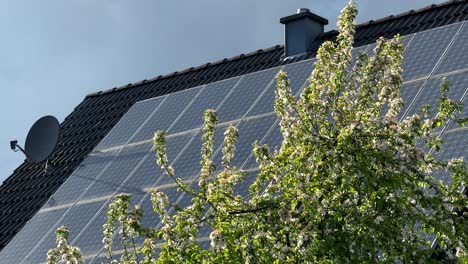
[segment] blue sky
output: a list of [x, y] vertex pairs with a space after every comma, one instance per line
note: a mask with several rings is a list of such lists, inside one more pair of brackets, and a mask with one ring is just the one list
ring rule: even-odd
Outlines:
[[[41, 116], [54, 115], [61, 121], [90, 93], [115, 87], [232, 56], [283, 43], [283, 26], [279, 22], [279, 18], [296, 12], [298, 8], [305, 7], [330, 20], [326, 30], [335, 29], [336, 18], [347, 0], [236, 0], [230, 1], [208, 0], [182, 0], [174, 1], [142, 0], [138, 1], [108, 0], [47, 0], [39, 1], [11, 0], [0, 2], [0, 30], [1, 34], [0, 53], [0, 181], [4, 181], [24, 159], [23, 155], [9, 150], [9, 141], [17, 138], [22, 145], [31, 125]], [[418, 0], [357, 0], [359, 11], [358, 23], [427, 6], [442, 1]]]

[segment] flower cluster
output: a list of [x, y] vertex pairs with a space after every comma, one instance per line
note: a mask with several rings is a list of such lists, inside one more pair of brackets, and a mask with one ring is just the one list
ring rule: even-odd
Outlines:
[[55, 264], [61, 261], [71, 264], [76, 264], [85, 263], [80, 250], [80, 249], [76, 247], [70, 245], [68, 241], [69, 235], [69, 231], [67, 227], [63, 226], [56, 229], [56, 239], [57, 247], [48, 251], [47, 256], [47, 264]]

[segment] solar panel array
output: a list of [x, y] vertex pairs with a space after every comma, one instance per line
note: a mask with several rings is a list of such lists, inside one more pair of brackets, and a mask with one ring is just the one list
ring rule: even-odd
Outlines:
[[[240, 132], [234, 164], [248, 171], [247, 181], [236, 190], [243, 195], [256, 175], [256, 164], [251, 155], [252, 143], [257, 140], [276, 148], [282, 143], [273, 106], [275, 83], [274, 75], [279, 71], [278, 67], [143, 101], [136, 103], [40, 210], [0, 253], [0, 259], [8, 263], [39, 263], [45, 260], [47, 250], [55, 246], [54, 230], [63, 224], [69, 227], [71, 244], [80, 247], [88, 262], [97, 263], [102, 260], [104, 253], [102, 246], [102, 226], [106, 219], [107, 208], [114, 195], [124, 192], [132, 194], [133, 204], [139, 204], [146, 213], [142, 221], [146, 226], [158, 226], [159, 220], [152, 211], [147, 191], [154, 187], [164, 191], [172, 202], [187, 205], [191, 198], [176, 191], [176, 187], [156, 164], [154, 154], [151, 150], [153, 133], [157, 130], [167, 130], [168, 157], [176, 170], [177, 176], [190, 184], [195, 180], [200, 168], [199, 162], [200, 158], [202, 116], [205, 109], [216, 109], [220, 120], [215, 138], [215, 149], [214, 160], [219, 164], [221, 157], [220, 151], [224, 128], [231, 124], [237, 126]], [[462, 22], [406, 36], [404, 40], [405, 50], [403, 66], [405, 70], [402, 94], [406, 104], [402, 118], [415, 113], [425, 102], [434, 106], [437, 100], [442, 76], [447, 75], [452, 84], [449, 96], [455, 100], [467, 101], [468, 73], [468, 57], [464, 51], [468, 37], [468, 25]], [[468, 130], [450, 124], [440, 133], [447, 143], [440, 156], [445, 159], [461, 156], [468, 158]], [[314, 58], [281, 67], [289, 74], [294, 94], [299, 94], [313, 68]], [[372, 54], [373, 44], [353, 49], [354, 56], [363, 51]], [[208, 243], [209, 228], [200, 233], [200, 243]]]

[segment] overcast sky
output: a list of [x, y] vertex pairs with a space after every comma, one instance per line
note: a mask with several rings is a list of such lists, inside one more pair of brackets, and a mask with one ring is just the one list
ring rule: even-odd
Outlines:
[[[336, 17], [348, 0], [233, 0], [229, 1], [211, 0], [142, 0], [138, 1], [126, 0], [40, 0], [12, 0], [0, 2], [0, 125], [0, 182], [7, 178], [25, 157], [21, 153], [13, 153], [9, 148], [9, 141], [17, 138], [22, 145], [31, 125], [41, 116], [54, 114], [61, 122], [84, 98], [86, 94], [115, 87], [232, 56], [283, 43], [283, 26], [279, 22], [280, 17], [295, 13], [298, 8], [305, 7], [331, 21], [326, 30], [336, 29]], [[418, 0], [358, 0], [359, 10], [358, 23], [427, 6], [442, 1]]]

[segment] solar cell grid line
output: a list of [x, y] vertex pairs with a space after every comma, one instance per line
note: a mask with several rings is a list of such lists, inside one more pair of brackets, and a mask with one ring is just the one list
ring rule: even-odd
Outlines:
[[[121, 191], [131, 194], [135, 192], [143, 192], [151, 187], [158, 182], [160, 177], [163, 177], [164, 171], [157, 165], [156, 160], [155, 153], [151, 150], [146, 156], [135, 172], [129, 178], [125, 185], [123, 185]], [[167, 138], [167, 156], [169, 161], [173, 161], [178, 155], [191, 141], [197, 133], [197, 131], [191, 132]]]
[[161, 103], [163, 103], [167, 96], [163, 96], [154, 99], [136, 103], [134, 106], [129, 109], [119, 121], [112, 129], [101, 141], [95, 149], [96, 150], [106, 149], [112, 147], [119, 146], [125, 143], [137, 130], [141, 125]]
[[[246, 170], [247, 174], [244, 179], [244, 181], [234, 187], [235, 194], [244, 195], [244, 197], [249, 194], [249, 189], [250, 185], [254, 182], [257, 175], [259, 171], [254, 157], [251, 152], [248, 157], [240, 167], [241, 169]], [[275, 143], [277, 147], [281, 144], [282, 138], [281, 133], [279, 133], [278, 120], [276, 120], [263, 137], [259, 141], [260, 144], [268, 144], [270, 148]], [[210, 227], [205, 227], [199, 230], [198, 238], [206, 238], [212, 230]], [[205, 214], [209, 213], [207, 211]]]
[[[183, 180], [194, 179], [197, 175], [201, 168], [200, 162], [201, 158], [201, 151], [202, 143], [201, 137], [203, 132], [200, 131], [180, 156], [177, 160], [174, 161], [172, 165], [175, 170], [176, 176]], [[224, 124], [218, 125], [215, 132], [214, 141], [214, 151], [222, 147], [223, 140], [224, 136], [224, 131], [229, 125], [238, 126], [238, 121], [233, 121], [235, 122]], [[158, 184], [170, 184], [174, 181], [168, 176], [162, 177]]]
[[[277, 119], [276, 122], [270, 127], [268, 131], [265, 135], [259, 142], [261, 144], [267, 144], [271, 153], [272, 153], [276, 150], [278, 150], [281, 145], [283, 139], [279, 126], [279, 122]], [[242, 169], [247, 169], [247, 170], [256, 168], [259, 166], [258, 165], [253, 154], [251, 152], [250, 155], [243, 165], [242, 164]]]
[[[200, 168], [199, 161], [199, 157], [195, 154], [200, 152], [201, 146], [201, 142], [198, 144], [193, 144], [194, 148], [189, 148], [192, 152], [183, 153], [184, 156], [179, 159], [184, 163], [180, 164], [176, 161], [174, 163], [175, 168], [179, 167], [179, 173], [177, 176], [182, 178], [187, 177], [191, 175], [196, 176]], [[213, 156], [216, 156], [216, 153], [220, 151], [221, 147], [222, 139], [222, 129], [218, 129], [215, 138], [215, 151]], [[232, 124], [236, 125], [242, 121], [253, 107], [259, 100], [263, 94], [263, 91], [255, 100], [252, 104], [243, 115], [239, 122], [235, 121]], [[272, 72], [274, 72], [278, 69], [274, 68], [264, 72], [258, 73], [262, 75], [266, 73], [269, 74], [266, 76], [271, 76], [271, 80], [263, 89], [261, 86], [259, 90], [266, 90], [273, 80]], [[248, 84], [244, 87], [252, 87], [252, 83], [248, 80], [254, 80], [254, 84], [259, 84], [256, 82], [256, 78], [250, 78], [244, 83]], [[226, 127], [230, 123], [222, 123], [217, 127]], [[260, 81], [265, 81], [265, 79], [261, 77]], [[239, 86], [243, 86], [240, 80], [239, 82]], [[165, 184], [169, 182], [164, 181], [160, 183]], [[246, 75], [247, 76], [252, 75], [256, 75], [257, 73]], [[220, 108], [222, 109], [224, 105], [221, 105]], [[220, 115], [222, 114], [219, 114], [218, 119]], [[189, 163], [186, 162], [189, 161]]]
[[[435, 157], [443, 160], [444, 161], [448, 161], [449, 159], [462, 157], [466, 161], [468, 158], [468, 148], [466, 148], [466, 144], [468, 144], [468, 128], [465, 128], [449, 130], [450, 131], [442, 131], [440, 135], [444, 141], [440, 151], [435, 153], [432, 148], [431, 151]], [[450, 185], [451, 182], [451, 178], [449, 174], [445, 171], [435, 171], [434, 176]], [[434, 238], [431, 246], [434, 248], [437, 244], [437, 238]], [[462, 191], [466, 191], [466, 185], [462, 190]]]
[[[54, 199], [54, 203], [59, 203], [63, 198], [67, 204], [73, 201], [79, 197], [81, 189], [76, 186], [84, 186], [83, 180], [91, 181], [90, 185], [102, 174], [93, 174], [98, 176], [94, 178], [89, 176], [72, 177], [77, 174], [74, 172], [69, 178], [55, 193], [52, 197]], [[99, 157], [103, 153], [111, 153], [106, 156], [109, 157], [113, 157], [108, 161], [110, 162], [117, 157], [116, 155], [123, 149], [116, 148], [113, 150], [103, 150], [105, 149], [97, 150], [93, 150], [77, 169], [79, 169], [89, 164], [93, 164], [95, 159], [92, 157]], [[154, 112], [158, 110], [161, 104], [160, 99], [152, 99], [133, 105], [138, 109], [146, 110], [144, 108], [150, 108]], [[144, 121], [137, 130], [133, 134], [137, 133], [145, 123]], [[98, 171], [102, 172], [106, 168], [110, 165], [108, 163], [107, 166]], [[124, 115], [121, 120], [129, 119]], [[163, 102], [167, 96], [162, 96], [163, 100]], [[120, 130], [120, 127], [116, 127], [117, 130]], [[150, 107], [153, 103], [155, 107]], [[79, 195], [70, 195], [73, 193], [77, 194]], [[130, 137], [127, 142], [132, 138]], [[90, 171], [84, 171], [88, 173]], [[139, 107], [141, 105], [144, 107]]]
[[[246, 170], [246, 174], [243, 182], [233, 187], [233, 191], [235, 195], [239, 195], [245, 197], [249, 196], [249, 189], [250, 185], [254, 182], [259, 171], [258, 168], [254, 168], [256, 169], [252, 169]], [[199, 242], [204, 240], [205, 239], [209, 238], [210, 233], [213, 231], [212, 227], [206, 224], [199, 229], [199, 233], [197, 235], [197, 241]], [[209, 211], [212, 209], [208, 209], [205, 213], [205, 218]]]
[[[369, 51], [370, 45], [367, 45], [358, 47], [352, 49], [351, 53], [352, 57], [350, 63], [347, 68], [348, 71], [352, 70], [357, 60], [359, 54], [360, 55], [361, 53], [365, 53], [369, 54]], [[349, 77], [349, 74], [348, 75]]]
[[[49, 224], [49, 227], [47, 233], [37, 241], [30, 251], [28, 252], [24, 258], [20, 263], [24, 263], [25, 260], [29, 257], [31, 253], [35, 251], [40, 244], [45, 240], [47, 236], [52, 236], [55, 231], [53, 227], [50, 227], [50, 223], [53, 226], [62, 221], [65, 216], [71, 211], [74, 206], [82, 197], [87, 189], [94, 184], [95, 181], [92, 181], [89, 185], [85, 185], [87, 186], [84, 191], [82, 191], [78, 197], [72, 202], [70, 206], [66, 208], [62, 215], [55, 221], [47, 221], [47, 224]], [[99, 179], [99, 177], [103, 174], [105, 170], [111, 166], [114, 161], [114, 159], [110, 161], [106, 164], [106, 165], [97, 176], [96, 178]], [[118, 155], [120, 151], [117, 151], [116, 155]]]
[[[399, 114], [397, 118], [399, 121], [403, 120], [405, 116], [404, 117], [405, 114], [411, 106], [413, 102], [421, 88], [425, 83], [426, 80], [416, 80], [418, 81], [406, 82], [408, 83], [403, 83], [400, 89], [400, 98], [402, 98], [404, 103]], [[388, 111], [388, 106], [385, 106], [384, 111]]]
[[[410, 47], [414, 38], [416, 34], [408, 34], [410, 35], [400, 36], [402, 37], [401, 42], [403, 45], [403, 51], [406, 52], [408, 48], [409, 47]], [[376, 43], [365, 45], [369, 47], [365, 50], [369, 57], [376, 55], [374, 50], [376, 46]]]
[[406, 81], [428, 76], [434, 69], [434, 68], [446, 50], [448, 46], [454, 38], [461, 27], [462, 22], [416, 33], [410, 45], [404, 55], [406, 58], [403, 63], [403, 80]]
[[[421, 87], [411, 103], [406, 109], [406, 110], [402, 116], [402, 119], [400, 119], [400, 121], [404, 119], [407, 115], [407, 112], [411, 107], [413, 103], [417, 98], [423, 89], [426, 83], [432, 75], [444, 57], [447, 53], [461, 29], [461, 25], [466, 22], [462, 22], [454, 24], [447, 26], [442, 27], [440, 28], [450, 27], [451, 31], [457, 30], [456, 31], [456, 32], [449, 42], [445, 48], [443, 52], [429, 73], [429, 75], [424, 79], [425, 81], [423, 85]], [[416, 34], [420, 34], [422, 33], [418, 33]], [[429, 31], [424, 31], [427, 32]]]
[[[195, 133], [190, 139], [190, 140], [182, 149], [178, 154], [172, 161], [170, 160], [172, 166], [179, 160], [182, 154], [186, 152], [186, 151], [197, 136], [199, 136], [199, 133]], [[139, 205], [143, 207], [141, 208], [147, 212], [151, 212], [151, 204], [149, 201], [149, 194], [145, 193], [139, 201], [138, 204]], [[170, 177], [162, 173], [160, 177], [158, 179], [150, 188], [154, 188], [161, 185], [163, 177]], [[102, 245], [98, 247], [100, 248], [96, 254], [95, 253], [95, 258], [101, 254], [101, 253], [104, 249]], [[93, 225], [93, 226], [97, 226], [102, 227], [103, 222], [102, 221], [98, 223]], [[86, 240], [84, 246], [86, 247], [88, 243], [87, 244]], [[94, 257], [91, 261], [92, 264], [94, 261]], [[117, 239], [115, 235], [113, 239]], [[157, 218], [151, 218], [154, 219], [152, 220], [156, 219], [157, 222]], [[146, 223], [147, 223], [144, 217], [145, 222]]]
[[453, 44], [445, 57], [436, 69], [435, 74], [438, 74], [450, 72], [462, 69], [468, 68], [468, 53], [466, 52], [468, 40], [468, 25], [465, 21]]
[[[414, 38], [416, 34], [409, 34], [411, 35], [401, 36], [404, 38], [401, 40], [401, 44], [402, 42], [404, 49], [403, 48], [404, 55], [408, 48], [409, 47], [410, 47]], [[376, 55], [374, 50], [376, 46], [376, 42], [365, 46], [367, 47], [365, 51], [369, 58]], [[353, 67], [356, 62], [355, 58], [352, 62], [353, 65]], [[404, 56], [403, 59], [403, 64], [406, 57]]]
[[[281, 144], [282, 138], [281, 134], [279, 132], [279, 120], [276, 120], [271, 126], [265, 135], [260, 141], [260, 144], [265, 144], [265, 143], [269, 145], [271, 152], [271, 147], [275, 148]], [[244, 169], [248, 169], [252, 168], [256, 166], [256, 162], [254, 158], [252, 153], [248, 156], [241, 168]], [[298, 98], [309, 82], [307, 77], [300, 88], [296, 90], [295, 94], [295, 98]], [[315, 63], [315, 59], [312, 59], [311, 62], [313, 64]], [[367, 51], [370, 45], [365, 49]], [[304, 68], [308, 66], [304, 65]], [[313, 70], [312, 67], [311, 74]], [[291, 82], [291, 86], [293, 85]]]

